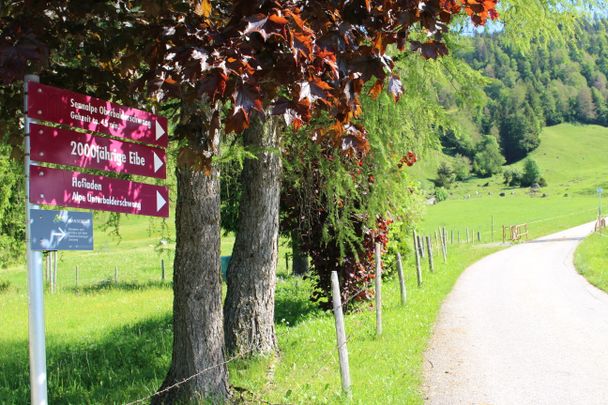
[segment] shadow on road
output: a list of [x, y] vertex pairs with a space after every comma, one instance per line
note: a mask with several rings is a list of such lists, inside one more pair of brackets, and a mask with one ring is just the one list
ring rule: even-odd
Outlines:
[[582, 241], [586, 238], [584, 237], [577, 237], [573, 238], [557, 238], [549, 239], [533, 240], [525, 242], [525, 243], [529, 244], [538, 243], [542, 243], [563, 242], [578, 241]]

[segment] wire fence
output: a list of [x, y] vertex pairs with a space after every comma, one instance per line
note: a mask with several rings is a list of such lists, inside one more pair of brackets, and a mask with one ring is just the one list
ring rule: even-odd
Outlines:
[[[60, 288], [66, 289], [70, 288], [81, 289], [102, 287], [108, 285], [127, 285], [131, 282], [135, 284], [170, 282], [168, 273], [163, 264], [159, 263], [158, 269], [148, 273], [134, 272], [130, 274], [128, 269], [121, 269], [117, 266], [113, 269], [108, 269], [104, 272], [94, 271], [89, 272], [84, 268], [75, 268], [71, 271], [62, 269], [58, 277]], [[254, 350], [250, 350], [231, 357], [217, 364], [205, 368], [159, 391], [127, 403], [125, 405], [133, 405], [145, 403], [158, 396], [179, 388], [196, 378], [201, 376], [219, 367], [228, 365], [238, 360], [248, 358]], [[329, 370], [337, 372], [339, 362], [337, 358], [338, 350], [343, 346], [333, 343], [330, 347], [318, 353], [317, 357], [321, 359], [319, 368], [315, 369], [312, 375], [319, 375]], [[344, 346], [360, 338], [370, 336], [365, 319], [349, 317], [349, 331]], [[528, 222], [529, 225], [598, 211], [595, 208], [566, 214], [533, 220]], [[341, 310], [363, 293], [372, 287], [369, 282], [342, 301]], [[291, 390], [293, 394], [302, 394], [305, 390], [308, 383], [295, 380]], [[478, 236], [486, 236], [492, 233], [491, 229], [474, 233], [471, 226], [469, 235], [472, 240]], [[271, 403], [254, 393], [249, 392], [253, 403]], [[454, 240], [452, 236], [454, 229], [446, 229], [446, 239], [448, 244]], [[434, 245], [434, 249], [439, 249], [440, 243]], [[438, 237], [442, 231], [437, 231]]]

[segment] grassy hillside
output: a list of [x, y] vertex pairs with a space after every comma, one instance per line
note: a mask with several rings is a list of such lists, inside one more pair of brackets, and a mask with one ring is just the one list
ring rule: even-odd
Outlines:
[[[531, 195], [528, 189], [508, 187], [503, 184], [502, 174], [486, 179], [474, 178], [454, 185], [450, 192], [450, 199], [428, 208], [423, 227], [428, 230], [443, 226], [464, 232], [466, 227], [485, 232], [485, 241], [490, 237], [492, 217], [494, 217], [496, 241], [502, 224], [531, 223], [531, 236], [538, 236], [553, 228], [551, 221], [560, 220], [565, 225], [574, 225], [593, 220], [598, 206], [596, 190], [599, 185], [608, 190], [608, 163], [605, 159], [608, 154], [608, 128], [567, 124], [544, 129], [541, 139], [541, 146], [530, 155], [539, 164], [542, 174], [548, 182], [548, 186], [535, 195]], [[523, 162], [518, 162], [509, 167], [521, 169]], [[504, 193], [505, 197], [500, 197], [499, 193]]]

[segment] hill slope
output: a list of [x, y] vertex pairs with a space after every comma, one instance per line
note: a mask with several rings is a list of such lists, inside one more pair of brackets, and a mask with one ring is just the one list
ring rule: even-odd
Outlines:
[[[490, 240], [492, 217], [495, 225], [494, 240], [498, 239], [499, 226], [517, 223], [533, 223], [531, 235], [541, 235], [547, 226], [546, 222], [557, 217], [569, 217], [568, 224], [573, 226], [584, 222], [593, 220], [598, 206], [596, 190], [599, 185], [608, 190], [608, 162], [604, 161], [608, 153], [608, 127], [562, 124], [544, 129], [541, 138], [541, 146], [530, 155], [539, 164], [542, 174], [547, 180], [548, 186], [532, 197], [527, 189], [504, 186], [501, 174], [487, 179], [473, 178], [464, 182], [455, 184], [450, 191], [450, 199], [429, 208], [423, 227], [429, 230], [444, 225], [461, 232], [464, 237], [467, 228], [481, 231], [484, 240]], [[523, 160], [505, 168], [522, 168]], [[504, 193], [505, 197], [499, 197], [500, 193]]]

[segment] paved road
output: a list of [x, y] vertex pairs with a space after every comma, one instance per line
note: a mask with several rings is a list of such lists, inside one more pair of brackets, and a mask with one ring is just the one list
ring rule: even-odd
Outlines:
[[573, 254], [580, 241], [592, 231], [593, 224], [587, 224], [499, 252], [485, 258], [465, 271], [442, 307], [430, 345], [425, 355], [425, 396], [429, 404], [608, 404], [608, 296], [586, 282], [573, 268]]

